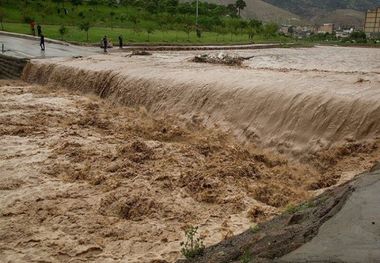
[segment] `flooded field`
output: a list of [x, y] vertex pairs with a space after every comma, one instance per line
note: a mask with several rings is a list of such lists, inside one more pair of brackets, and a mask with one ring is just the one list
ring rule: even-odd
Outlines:
[[290, 204], [298, 203], [347, 180], [371, 167], [380, 157], [380, 49], [319, 47], [306, 49], [277, 49], [234, 52], [244, 56], [254, 56], [239, 67], [199, 64], [188, 61], [198, 52], [156, 53], [151, 56], [130, 56], [126, 53], [62, 59], [35, 60], [26, 68], [22, 81], [0, 81], [0, 175], [0, 256], [6, 262], [30, 262], [34, 261], [67, 262], [91, 261], [98, 262], [173, 262], [180, 257], [180, 242], [184, 240], [184, 229], [191, 225], [198, 226], [206, 245], [211, 245], [281, 213]]

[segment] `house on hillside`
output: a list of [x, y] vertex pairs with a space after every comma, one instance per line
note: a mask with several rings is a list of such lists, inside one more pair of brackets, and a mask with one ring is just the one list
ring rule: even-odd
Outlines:
[[368, 10], [366, 14], [365, 22], [364, 27], [364, 32], [366, 33], [367, 37], [374, 38], [380, 38], [380, 7], [377, 8], [373, 10]]
[[328, 33], [329, 34], [333, 34], [334, 30], [334, 24], [332, 23], [326, 23], [322, 25], [317, 28], [317, 33], [320, 34], [324, 34]]

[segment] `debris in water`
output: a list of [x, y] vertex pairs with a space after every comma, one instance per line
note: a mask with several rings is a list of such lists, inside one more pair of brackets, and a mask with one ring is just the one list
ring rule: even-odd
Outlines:
[[243, 57], [235, 55], [231, 55], [221, 52], [217, 55], [209, 54], [204, 54], [195, 56], [191, 61], [199, 63], [223, 64], [227, 65], [236, 66], [241, 66], [242, 62], [249, 59], [253, 57], [254, 56], [247, 57]]
[[153, 54], [149, 52], [144, 50], [140, 51], [142, 50], [133, 50], [135, 51], [131, 51], [133, 52], [125, 57], [140, 56], [149, 56]]

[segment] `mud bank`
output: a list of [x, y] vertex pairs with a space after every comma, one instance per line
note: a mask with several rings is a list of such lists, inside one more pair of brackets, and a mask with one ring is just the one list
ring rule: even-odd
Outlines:
[[[378, 138], [380, 134], [380, 74], [376, 70], [378, 63], [379, 51], [375, 49], [365, 49], [320, 47], [312, 48], [295, 50], [281, 49], [246, 51], [239, 52], [255, 56], [240, 68], [214, 65], [200, 65], [188, 61], [196, 53], [157, 53], [146, 58], [123, 55], [106, 55], [75, 59], [34, 60], [24, 71], [24, 80], [33, 83], [59, 85], [74, 90], [93, 93], [117, 103], [130, 106], [143, 106], [155, 114], [175, 114], [189, 118], [196, 118], [209, 127], [216, 125], [231, 132], [241, 140], [275, 148], [281, 152], [290, 153], [295, 156], [306, 155], [346, 140], [360, 141]], [[335, 55], [337, 59], [343, 56], [346, 61], [332, 69], [328, 61], [317, 63], [321, 56], [333, 61], [330, 57]], [[354, 57], [350, 52], [360, 53]], [[373, 52], [372, 56], [361, 56]]]

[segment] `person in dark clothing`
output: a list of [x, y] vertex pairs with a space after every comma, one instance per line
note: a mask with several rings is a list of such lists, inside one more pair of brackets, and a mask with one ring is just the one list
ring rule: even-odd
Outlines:
[[41, 34], [40, 39], [40, 46], [42, 51], [45, 51], [45, 43], [44, 36], [45, 35]]
[[123, 48], [123, 39], [121, 35], [119, 37], [119, 48]]
[[42, 32], [42, 28], [40, 24], [37, 25], [37, 30], [38, 36], [41, 36]]
[[104, 36], [103, 41], [102, 39], [103, 42], [103, 46], [105, 54], [107, 52], [108, 42], [107, 36]]

